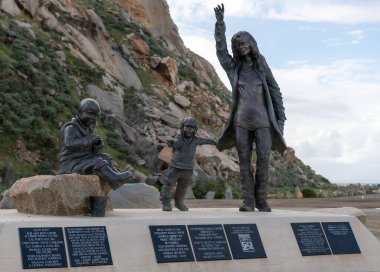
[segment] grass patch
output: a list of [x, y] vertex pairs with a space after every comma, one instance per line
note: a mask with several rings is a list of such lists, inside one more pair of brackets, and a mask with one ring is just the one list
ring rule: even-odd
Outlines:
[[149, 95], [153, 95], [154, 93], [151, 86], [152, 84], [156, 83], [156, 80], [153, 74], [146, 71], [140, 68], [139, 68], [135, 70], [144, 88], [144, 92]]

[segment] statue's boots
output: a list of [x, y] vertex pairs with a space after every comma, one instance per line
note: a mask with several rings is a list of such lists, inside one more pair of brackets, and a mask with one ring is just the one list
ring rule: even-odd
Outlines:
[[166, 198], [161, 198], [162, 204], [163, 204], [162, 209], [164, 211], [172, 211], [172, 209], [171, 200]]
[[120, 172], [113, 170], [109, 165], [105, 165], [96, 170], [96, 174], [103, 180], [107, 181], [112, 189], [116, 189], [117, 188], [119, 183], [133, 177], [133, 175], [130, 171]]
[[242, 205], [239, 209], [239, 211], [244, 212], [254, 212], [253, 200], [249, 199], [245, 199], [244, 201], [243, 199], [243, 203]]
[[266, 200], [257, 200], [256, 203], [256, 208], [261, 212], [271, 212], [271, 209]]
[[188, 207], [184, 204], [183, 198], [182, 200], [176, 200], [175, 198], [175, 207], [181, 211], [188, 211]]

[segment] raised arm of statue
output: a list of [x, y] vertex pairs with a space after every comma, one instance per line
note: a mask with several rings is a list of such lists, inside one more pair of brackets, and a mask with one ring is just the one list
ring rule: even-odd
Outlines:
[[224, 7], [223, 3], [220, 5], [216, 5], [218, 6], [214, 8], [215, 15], [217, 22], [219, 22], [223, 21], [224, 17]]

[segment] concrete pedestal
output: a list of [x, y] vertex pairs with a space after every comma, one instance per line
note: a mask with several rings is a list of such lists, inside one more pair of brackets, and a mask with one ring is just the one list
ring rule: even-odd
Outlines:
[[[103, 271], [160, 271], [164, 272], [171, 271], [175, 272], [186, 271], [247, 271], [318, 272], [322, 271], [341, 272], [380, 271], [380, 243], [354, 216], [345, 216], [307, 212], [283, 211], [274, 211], [270, 213], [245, 213], [239, 212], [235, 209], [217, 208], [213, 209], [192, 209], [188, 212], [175, 211], [171, 212], [163, 212], [158, 209], [144, 209], [116, 210], [107, 213], [107, 217], [100, 218], [80, 216], [72, 217], [58, 217], [20, 214], [15, 210], [0, 210], [0, 271], [63, 271]], [[216, 261], [163, 263], [157, 263], [149, 229], [149, 225], [193, 225], [195, 224], [256, 224], [266, 253], [267, 258], [255, 259], [245, 259]], [[79, 227], [82, 226], [106, 226], [113, 262], [111, 266], [96, 266], [22, 270], [20, 242], [17, 228], [59, 227]], [[361, 252], [361, 254], [310, 256], [302, 257], [290, 223], [305, 223], [307, 222], [349, 222]]]

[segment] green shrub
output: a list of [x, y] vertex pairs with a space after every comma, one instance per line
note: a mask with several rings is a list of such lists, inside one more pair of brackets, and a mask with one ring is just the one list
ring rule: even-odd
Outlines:
[[301, 190], [302, 193], [304, 198], [317, 198], [318, 196], [317, 192], [314, 189], [310, 188], [305, 188]]

